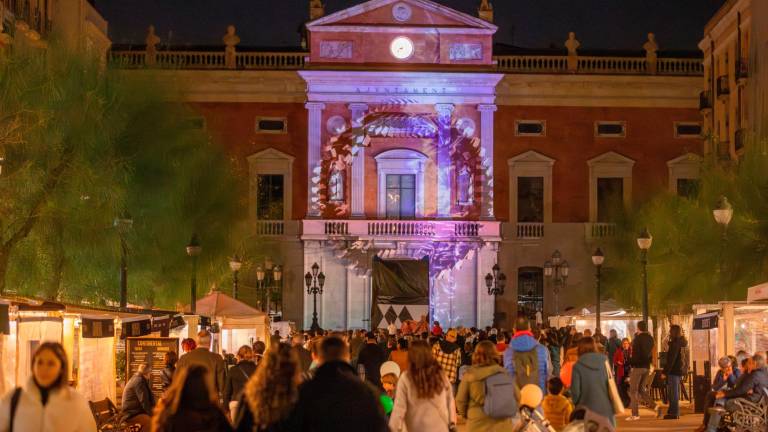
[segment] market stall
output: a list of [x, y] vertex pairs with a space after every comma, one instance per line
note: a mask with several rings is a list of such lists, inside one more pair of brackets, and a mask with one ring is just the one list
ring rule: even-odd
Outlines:
[[[642, 319], [641, 315], [631, 313], [620, 307], [613, 300], [607, 300], [600, 303], [601, 311], [600, 315], [601, 321], [601, 333], [607, 337], [611, 329], [616, 330], [619, 338], [630, 337], [636, 332], [636, 323]], [[574, 309], [564, 314], [549, 317], [549, 325], [558, 328], [566, 326], [573, 326], [580, 332], [589, 329], [594, 332], [596, 325], [596, 309], [595, 305], [589, 305], [580, 309]], [[653, 321], [650, 319], [649, 326], [653, 329]]]
[[261, 311], [218, 291], [213, 291], [196, 302], [196, 311], [199, 315], [210, 317], [213, 323], [217, 324], [220, 333], [214, 338], [214, 348], [220, 352], [235, 353], [241, 345], [251, 345], [256, 341], [269, 341], [269, 316]]

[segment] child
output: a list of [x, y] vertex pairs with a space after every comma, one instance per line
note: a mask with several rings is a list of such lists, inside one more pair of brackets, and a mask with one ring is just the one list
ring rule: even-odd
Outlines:
[[380, 366], [381, 385], [385, 392], [379, 395], [379, 400], [388, 418], [394, 406], [395, 391], [400, 373], [401, 372], [399, 366], [394, 361], [387, 361]]
[[548, 381], [548, 394], [544, 398], [542, 402], [542, 406], [545, 417], [556, 430], [561, 430], [569, 423], [569, 419], [573, 409], [570, 401], [562, 395], [564, 384], [560, 378], [554, 377]]

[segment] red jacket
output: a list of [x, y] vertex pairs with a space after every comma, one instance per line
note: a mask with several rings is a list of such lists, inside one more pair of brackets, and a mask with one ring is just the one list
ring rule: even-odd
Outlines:
[[434, 325], [432, 328], [431, 332], [434, 336], [438, 336], [442, 335], [443, 331], [441, 327], [438, 325]]
[[[629, 358], [624, 358], [624, 350], [620, 347], [614, 354], [613, 360], [613, 364], [615, 372], [616, 378], [616, 382], [621, 383], [624, 377], [625, 363], [629, 362]], [[628, 351], [631, 358], [631, 346]]]

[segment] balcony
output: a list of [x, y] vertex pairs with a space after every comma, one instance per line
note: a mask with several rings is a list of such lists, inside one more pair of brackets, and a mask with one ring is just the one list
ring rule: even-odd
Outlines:
[[729, 83], [729, 77], [726, 75], [717, 78], [716, 84], [717, 96], [719, 98], [723, 98], [728, 96], [730, 92]]
[[268, 237], [291, 236], [298, 236], [298, 221], [292, 220], [258, 220], [255, 224], [255, 234], [258, 236]]
[[617, 232], [617, 228], [616, 224], [612, 223], [607, 223], [600, 222], [596, 223], [589, 223], [585, 224], [586, 230], [586, 237], [589, 239], [599, 239], [603, 238], [614, 237]]
[[699, 95], [699, 109], [702, 113], [711, 111], [712, 107], [711, 91], [702, 91]]
[[311, 219], [302, 221], [303, 234], [302, 240], [350, 239], [391, 240], [468, 240], [482, 238], [486, 240], [500, 240], [500, 222], [490, 221], [446, 221], [423, 220], [418, 221], [390, 220], [318, 220]]
[[545, 227], [545, 223], [516, 223], [516, 239], [539, 239], [544, 237]]

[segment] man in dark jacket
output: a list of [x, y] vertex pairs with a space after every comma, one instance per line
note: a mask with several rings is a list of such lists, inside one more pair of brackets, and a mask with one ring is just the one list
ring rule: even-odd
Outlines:
[[292, 345], [293, 349], [297, 352], [300, 362], [302, 373], [304, 373], [308, 371], [312, 362], [312, 356], [309, 350], [305, 349], [303, 345], [304, 341], [304, 336], [300, 333], [295, 333], [292, 338]]
[[129, 380], [124, 389], [122, 399], [122, 412], [123, 418], [129, 424], [138, 424], [142, 426], [142, 430], [149, 430], [151, 422], [151, 418], [155, 402], [154, 396], [152, 393], [149, 381], [151, 370], [150, 364], [141, 364], [138, 368], [136, 374]]
[[177, 371], [194, 364], [201, 365], [207, 368], [214, 378], [215, 387], [220, 399], [223, 399], [223, 394], [225, 385], [226, 371], [225, 363], [221, 355], [214, 353], [210, 351], [211, 341], [211, 335], [207, 330], [203, 330], [198, 333], [198, 346], [193, 350], [183, 355], [177, 363]]
[[717, 432], [721, 418], [725, 411], [733, 412], [739, 407], [736, 403], [739, 399], [746, 400], [750, 402], [758, 402], [761, 398], [768, 397], [768, 372], [766, 368], [765, 358], [762, 355], [756, 354], [752, 358], [747, 359], [742, 378], [737, 381], [735, 388], [725, 391], [721, 390], [716, 393], [715, 397], [719, 399], [725, 399], [725, 405], [724, 410], [721, 408], [714, 408], [710, 409], [710, 415], [707, 432]]
[[295, 430], [309, 432], [357, 432], [361, 431], [372, 432], [386, 432], [388, 428], [381, 405], [374, 389], [359, 379], [349, 363], [350, 356], [348, 347], [344, 341], [336, 337], [325, 337], [320, 345], [320, 365], [316, 370], [314, 377], [299, 387], [299, 398], [292, 415], [292, 421], [298, 422]]
[[664, 419], [679, 419], [679, 413], [680, 382], [688, 365], [683, 363], [688, 359], [683, 354], [688, 345], [686, 338], [682, 335], [682, 331], [680, 325], [672, 325], [670, 329], [670, 337], [667, 350], [666, 361], [662, 373], [662, 377], [666, 376], [667, 384], [667, 392], [669, 403], [669, 407]]
[[227, 375], [223, 401], [225, 409], [229, 410], [232, 419], [234, 419], [238, 408], [238, 402], [247, 382], [254, 374], [257, 366], [253, 361], [253, 351], [251, 346], [245, 345], [238, 350], [237, 355], [238, 363], [234, 366], [230, 368]]
[[385, 354], [380, 345], [378, 345], [376, 335], [372, 332], [366, 333], [366, 345], [360, 350], [357, 363], [359, 373], [361, 365], [364, 370], [364, 379], [377, 388], [381, 388], [380, 375], [380, 367], [386, 359]]
[[657, 417], [661, 417], [661, 409], [656, 403], [649, 393], [650, 379], [649, 373], [653, 358], [655, 344], [653, 336], [648, 332], [647, 324], [644, 320], [637, 323], [638, 332], [635, 336], [632, 342], [632, 352], [630, 360], [630, 364], [632, 368], [630, 374], [630, 398], [631, 416], [626, 420], [630, 421], [639, 420], [639, 406], [642, 401], [649, 407], [656, 412]]

